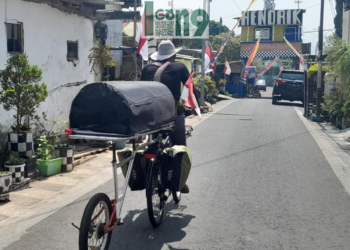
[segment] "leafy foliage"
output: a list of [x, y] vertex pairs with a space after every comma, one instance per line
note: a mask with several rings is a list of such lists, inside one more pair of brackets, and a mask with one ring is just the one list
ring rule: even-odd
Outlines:
[[219, 84], [221, 86], [226, 86], [227, 82], [225, 79], [220, 79]]
[[332, 84], [337, 86], [330, 94], [325, 96], [325, 104], [323, 110], [327, 111], [330, 114], [340, 118], [344, 117], [349, 118], [350, 116], [350, 56], [350, 46], [343, 43], [339, 37], [333, 36], [329, 41], [329, 46], [327, 47], [328, 55], [326, 59], [328, 62], [328, 75], [329, 79], [340, 79], [340, 81]]
[[221, 34], [222, 33], [227, 33], [231, 30], [226, 26], [221, 23], [223, 22], [218, 22], [211, 20], [209, 24], [209, 35], [212, 36], [216, 36]]
[[[214, 21], [210, 21], [209, 26], [209, 31], [210, 39], [212, 39], [216, 36], [223, 34], [228, 34], [229, 30], [230, 31], [228, 27], [219, 22]], [[202, 39], [180, 39], [182, 46], [191, 49], [202, 49]], [[220, 45], [222, 44], [224, 40], [223, 40], [221, 44]], [[234, 37], [234, 32], [233, 35]], [[226, 39], [227, 35], [225, 38]]]
[[234, 96], [231, 94], [227, 91], [225, 91], [225, 95], [230, 97]]
[[332, 43], [328, 50], [328, 55], [326, 59], [329, 62], [328, 67], [331, 76], [336, 77], [340, 77], [341, 81], [342, 91], [345, 92], [349, 92], [350, 88], [350, 46], [343, 43], [341, 39], [339, 38], [334, 38]]
[[35, 66], [30, 65], [26, 54], [18, 54], [20, 55], [15, 55], [8, 59], [5, 70], [0, 71], [0, 83], [1, 89], [5, 91], [0, 97], [0, 103], [2, 103], [6, 111], [13, 110], [17, 111], [14, 116], [16, 123], [12, 128], [14, 132], [20, 133], [30, 131], [29, 124], [22, 124], [23, 117], [27, 115], [33, 117], [37, 108], [41, 102], [45, 101], [48, 95], [47, 87], [44, 82], [43, 84], [36, 83], [42, 80], [42, 70]]
[[344, 116], [344, 112], [343, 108], [346, 101], [347, 102], [342, 92], [340, 91], [334, 91], [329, 94], [324, 96], [324, 100], [325, 102], [322, 108], [325, 111], [332, 115], [336, 116], [337, 118], [341, 118]]
[[20, 157], [18, 152], [12, 152], [8, 157], [6, 162], [4, 163], [6, 164], [13, 165], [17, 165], [22, 164], [26, 162], [26, 160]]
[[[90, 67], [91, 65], [91, 72], [95, 72], [95, 75], [101, 74], [101, 79], [99, 80], [108, 80], [110, 76], [108, 75], [103, 77], [103, 73], [106, 67], [107, 69], [116, 67], [115, 60], [112, 56], [111, 53], [111, 48], [112, 47], [104, 45], [99, 39], [97, 46], [92, 48], [90, 51], [91, 51], [90, 55], [88, 56], [89, 62]], [[98, 71], [96, 71], [96, 66], [98, 69]]]
[[[215, 95], [219, 94], [219, 90], [216, 87], [216, 83], [210, 77], [206, 76], [205, 79], [205, 94], [208, 95]], [[193, 79], [195, 88], [200, 92], [201, 88], [201, 76], [197, 76], [197, 77]]]
[[[240, 60], [240, 46], [241, 48], [240, 41], [240, 37], [238, 36], [235, 37], [231, 36], [224, 50], [218, 59], [218, 62], [224, 63], [225, 61], [225, 57], [227, 57], [228, 61], [231, 61]], [[221, 34], [214, 37], [210, 37], [210, 41], [212, 46], [214, 50], [219, 50], [221, 46], [224, 42], [229, 34], [230, 33], [221, 33]]]
[[53, 153], [54, 155], [54, 149], [53, 145], [49, 144], [48, 140], [44, 137], [41, 137], [39, 140], [40, 143], [36, 153], [41, 156], [41, 159], [46, 161], [50, 160], [54, 158]]

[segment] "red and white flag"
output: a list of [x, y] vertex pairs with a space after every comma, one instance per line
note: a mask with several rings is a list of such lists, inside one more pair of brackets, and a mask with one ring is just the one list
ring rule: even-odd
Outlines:
[[213, 71], [215, 71], [215, 66], [210, 65], [210, 63], [214, 57], [211, 47], [207, 44], [205, 52], [205, 66], [206, 72], [204, 73], [209, 73]]
[[143, 60], [148, 61], [148, 41], [146, 36], [145, 35], [145, 15], [144, 13], [139, 24], [137, 32], [135, 39], [138, 44], [137, 53], [141, 55], [143, 59]]
[[232, 74], [231, 73], [231, 69], [228, 61], [226, 57], [225, 58], [225, 64], [224, 73], [228, 75]]
[[201, 114], [200, 109], [194, 94], [194, 87], [193, 78], [193, 74], [192, 72], [183, 89], [183, 90], [182, 94], [180, 98], [185, 101], [184, 105], [187, 107], [189, 107], [195, 109], [196, 112], [201, 119]]

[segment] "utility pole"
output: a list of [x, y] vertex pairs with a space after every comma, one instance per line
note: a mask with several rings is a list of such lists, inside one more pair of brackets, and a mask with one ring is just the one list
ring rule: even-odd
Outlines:
[[302, 3], [302, 1], [298, 0], [296, 0], [295, 3], [298, 4], [298, 9], [299, 11], [300, 3]]
[[[134, 46], [132, 47], [136, 48], [136, 37], [137, 21], [137, 0], [134, 0], [134, 40], [133, 38], [134, 42]], [[138, 71], [137, 58], [137, 54], [136, 49], [134, 53], [135, 65], [135, 82], [137, 79]]]
[[316, 112], [316, 116], [315, 121], [321, 121], [321, 117], [320, 116], [321, 112], [321, 108], [322, 88], [322, 72], [323, 52], [323, 31], [324, 11], [324, 0], [321, 0], [321, 8], [320, 19], [319, 38], [319, 44], [318, 42], [319, 47], [319, 51], [318, 70], [318, 74], [317, 89], [317, 93]]
[[[200, 101], [200, 105], [203, 106], [205, 105], [204, 101], [205, 89], [205, 70], [205, 55], [206, 43], [206, 39], [203, 38], [202, 41], [202, 57], [201, 74], [201, 92]], [[207, 0], [203, 0], [203, 9], [206, 10], [207, 4]], [[210, 5], [209, 1], [208, 4], [209, 5]], [[210, 18], [209, 19], [210, 21]]]

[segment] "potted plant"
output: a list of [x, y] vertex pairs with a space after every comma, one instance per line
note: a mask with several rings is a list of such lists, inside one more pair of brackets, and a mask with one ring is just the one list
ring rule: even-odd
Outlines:
[[5, 162], [5, 170], [12, 173], [12, 184], [18, 184], [24, 181], [25, 169], [24, 170], [26, 163], [25, 165], [26, 160], [20, 157], [18, 153], [19, 152], [12, 152], [10, 154]]
[[8, 135], [8, 148], [10, 152], [19, 152], [20, 156], [23, 156], [31, 158], [33, 154], [33, 138], [30, 129], [28, 118], [33, 116], [40, 103], [44, 101], [48, 95], [47, 87], [44, 83], [40, 84], [36, 83], [41, 80], [42, 70], [35, 66], [30, 65], [26, 54], [18, 54], [9, 58], [5, 69], [0, 72], [0, 88], [4, 91], [0, 96], [0, 102], [6, 111], [14, 110], [15, 125], [11, 127], [12, 131]]
[[[94, 71], [97, 79], [95, 80], [100, 81], [108, 81], [110, 77], [109, 73], [109, 69], [111, 68], [115, 68], [116, 67], [115, 60], [111, 53], [111, 47], [104, 44], [103, 44], [101, 40], [97, 40], [97, 46], [94, 47], [90, 50], [91, 52], [88, 57], [89, 61], [89, 65], [91, 66], [91, 72]], [[104, 74], [105, 70], [107, 71], [106, 74]]]
[[0, 200], [3, 201], [9, 200], [9, 190], [12, 183], [12, 173], [10, 172], [0, 172]]
[[73, 169], [74, 155], [74, 151], [75, 147], [71, 145], [70, 145], [66, 142], [67, 143], [60, 144], [55, 147], [55, 156], [58, 157], [62, 158], [62, 162], [61, 169], [62, 172], [71, 172]]
[[62, 158], [56, 157], [54, 157], [54, 149], [53, 145], [49, 144], [47, 139], [45, 137], [41, 137], [39, 140], [40, 143], [37, 152], [38, 155], [41, 155], [41, 159], [37, 159], [37, 168], [39, 172], [42, 176], [48, 176], [56, 174], [60, 172], [61, 172], [61, 170]]

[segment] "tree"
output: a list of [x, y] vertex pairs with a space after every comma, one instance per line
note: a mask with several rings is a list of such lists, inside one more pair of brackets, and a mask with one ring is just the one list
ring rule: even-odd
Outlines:
[[338, 36], [338, 37], [342, 38], [342, 30], [343, 12], [343, 8], [344, 0], [336, 0], [336, 11], [337, 13], [335, 19], [334, 17], [334, 21], [336, 33]]
[[[210, 21], [209, 26], [209, 33], [210, 37], [219, 35], [223, 33], [227, 33], [230, 31], [228, 27], [224, 25], [222, 25], [222, 18], [220, 22]], [[191, 49], [202, 49], [202, 39], [179, 39], [181, 44], [185, 47]], [[234, 32], [233, 35], [234, 37]]]
[[36, 83], [42, 80], [42, 70], [35, 66], [30, 65], [26, 54], [19, 54], [8, 59], [5, 70], [0, 71], [0, 88], [6, 93], [1, 95], [0, 99], [0, 103], [2, 103], [6, 111], [13, 110], [16, 112], [14, 116], [16, 123], [12, 128], [13, 131], [18, 133], [30, 131], [29, 124], [22, 124], [24, 116], [33, 117], [37, 108], [38, 108], [40, 103], [44, 101], [48, 95], [47, 87], [44, 83], [42, 84]]
[[[236, 37], [231, 36], [223, 52], [222, 53], [219, 57], [218, 62], [222, 62], [221, 63], [225, 62], [225, 57], [227, 57], [228, 61], [240, 60], [240, 36], [236, 36]], [[229, 34], [230, 33], [222, 33], [214, 37], [210, 37], [210, 41], [212, 46], [214, 50], [219, 50], [221, 46], [224, 42]]]
[[230, 31], [228, 27], [224, 25], [222, 25], [222, 19], [220, 22], [212, 21], [210, 21], [209, 26], [209, 34], [210, 36], [214, 36], [218, 35], [222, 33], [226, 33]]

